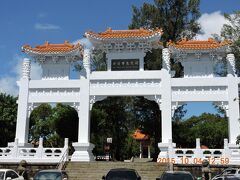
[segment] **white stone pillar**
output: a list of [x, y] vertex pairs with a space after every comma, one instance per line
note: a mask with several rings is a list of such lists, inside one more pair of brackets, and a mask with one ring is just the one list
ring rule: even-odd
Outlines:
[[162, 133], [162, 142], [158, 144], [158, 146], [160, 150], [159, 158], [167, 158], [169, 149], [170, 147], [174, 147], [177, 145], [174, 143], [172, 143], [172, 109], [171, 104], [172, 106], [171, 98], [172, 100], [171, 93], [171, 84], [170, 65], [170, 54], [169, 50], [166, 48], [164, 49], [163, 50], [163, 61], [162, 76], [161, 83], [162, 81], [161, 87], [163, 88], [162, 91], [162, 96], [161, 100], [162, 100], [161, 106], [162, 120], [162, 125], [161, 129]]
[[151, 154], [150, 145], [148, 145], [148, 159], [152, 158], [151, 157]]
[[111, 60], [112, 61], [107, 52], [106, 56], [107, 64], [107, 71], [111, 71], [111, 62], [112, 64]]
[[19, 88], [18, 107], [17, 116], [16, 135], [15, 137], [18, 139], [19, 145], [20, 146], [29, 146], [28, 142], [29, 126], [28, 107], [29, 86], [30, 76], [31, 67], [31, 63], [29, 59], [25, 58], [24, 59], [22, 65], [22, 75], [20, 81], [18, 81]]
[[140, 57], [139, 62], [139, 69], [140, 71], [144, 71], [144, 61], [145, 53]]
[[141, 140], [139, 141], [140, 147], [140, 153], [139, 157], [141, 160], [142, 156], [142, 144]]
[[203, 158], [203, 155], [201, 147], [200, 138], [197, 138], [196, 141], [196, 149], [194, 153], [194, 157], [197, 158]]
[[18, 140], [16, 137], [15, 139], [12, 151], [11, 150], [11, 155], [13, 159], [16, 159], [18, 156], [18, 149], [19, 143], [18, 145]]
[[93, 157], [92, 150], [94, 147], [94, 145], [90, 143], [90, 82], [89, 78], [90, 74], [90, 62], [91, 50], [89, 49], [84, 49], [83, 62], [83, 64], [84, 68], [82, 73], [80, 74], [82, 75], [80, 79], [81, 80], [80, 95], [80, 106], [78, 112], [79, 119], [78, 136], [78, 141], [77, 143], [73, 143], [75, 150], [74, 154], [72, 156], [71, 161], [94, 161]]
[[236, 71], [235, 62], [235, 58], [234, 54], [227, 54], [227, 58], [226, 56], [227, 61], [227, 65], [228, 77], [229, 75], [236, 76]]
[[230, 145], [229, 147], [230, 149], [232, 145], [236, 145], [237, 136], [240, 134], [240, 130], [239, 115], [239, 103], [238, 84], [238, 78], [236, 77], [234, 77], [230, 74], [229, 73], [227, 78], [228, 80], [228, 114], [229, 120], [228, 124], [229, 136], [229, 141]]
[[39, 138], [39, 143], [36, 154], [37, 154], [37, 156], [40, 160], [43, 156], [43, 152], [44, 154], [43, 149], [43, 138]]
[[162, 102], [161, 106], [162, 118], [162, 142], [164, 143], [168, 143], [170, 138], [171, 140], [172, 138], [172, 109], [171, 104], [172, 106], [171, 99], [171, 77], [169, 73], [170, 71], [170, 53], [167, 47], [166, 49], [163, 49], [163, 60], [162, 79], [162, 84], [161, 86], [163, 87], [162, 94]]

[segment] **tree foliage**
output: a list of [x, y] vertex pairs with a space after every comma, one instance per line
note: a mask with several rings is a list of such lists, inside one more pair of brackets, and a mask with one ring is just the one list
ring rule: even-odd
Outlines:
[[56, 128], [56, 133], [62, 138], [68, 137], [71, 142], [76, 142], [78, 139], [78, 120], [79, 122], [78, 114], [75, 109], [67, 105], [59, 104], [57, 104], [55, 108], [53, 110], [54, 114], [53, 112], [52, 118], [55, 123], [54, 124], [55, 130]]
[[[132, 137], [133, 132], [139, 127], [145, 133], [150, 135], [150, 137], [153, 137], [153, 144], [160, 142], [160, 122], [155, 120], [156, 118], [160, 121], [160, 113], [158, 105], [155, 102], [146, 100], [142, 97], [109, 97], [102, 101], [96, 103], [93, 107], [91, 114], [91, 140], [96, 146], [93, 152], [97, 155], [104, 154], [104, 146], [106, 142], [107, 137], [112, 137], [113, 139], [112, 148], [111, 152], [115, 160], [121, 160], [135, 156], [139, 153], [139, 143], [135, 141]], [[157, 122], [159, 124], [154, 124]], [[156, 132], [156, 128], [158, 129]]]
[[132, 22], [129, 26], [130, 29], [143, 27], [148, 29], [150, 28], [154, 28], [158, 27], [163, 29], [164, 34], [162, 36], [162, 41], [165, 43], [170, 40], [175, 41], [180, 40], [183, 36], [189, 39], [193, 38], [199, 31], [200, 27], [196, 20], [200, 17], [200, 10], [199, 8], [200, 0], [155, 0], [153, 4], [145, 3], [139, 8], [133, 6], [133, 13]]
[[48, 104], [41, 104], [41, 105], [33, 110], [30, 116], [30, 128], [29, 136], [30, 134], [29, 140], [32, 141], [39, 141], [37, 140], [41, 137], [45, 139], [45, 140], [49, 138], [54, 132], [54, 127], [53, 129], [54, 123], [51, 118], [52, 114], [52, 107]]
[[107, 137], [111, 137], [113, 138], [112, 147], [112, 154], [116, 160], [123, 160], [126, 154], [125, 153], [126, 140], [128, 137], [129, 131], [133, 126], [134, 128], [135, 124], [132, 120], [129, 114], [126, 110], [128, 105], [126, 102], [128, 102], [129, 98], [127, 97], [110, 97], [101, 102], [96, 103], [92, 112], [91, 123], [92, 121], [91, 128], [92, 136], [92, 140], [99, 141], [101, 141], [97, 143], [101, 147], [97, 147], [97, 149], [103, 149]]
[[33, 110], [30, 116], [30, 124], [29, 141], [32, 142], [37, 142], [41, 136], [44, 140], [44, 145], [49, 146], [55, 147], [62, 146], [63, 144], [63, 139], [68, 137], [70, 141], [77, 141], [78, 133], [78, 115], [76, 111], [68, 105], [58, 104], [57, 104], [55, 108], [48, 104], [41, 104], [41, 105]]
[[[166, 46], [167, 42], [171, 41], [175, 42], [183, 38], [191, 39], [200, 31], [200, 27], [197, 20], [200, 16], [200, 12], [199, 8], [200, 0], [155, 0], [154, 4], [144, 3], [139, 9], [135, 6], [132, 7], [133, 12], [132, 21], [128, 28], [133, 29], [143, 27], [148, 29], [151, 28], [162, 28], [163, 34], [161, 38], [161, 42]], [[162, 52], [158, 50], [152, 50], [152, 52], [148, 52], [145, 58], [145, 63], [144, 68], [148, 70], [152, 70], [161, 69], [162, 65]], [[172, 69], [176, 71], [175, 77], [179, 77], [183, 75], [182, 74], [183, 68], [179, 62], [172, 61]]]
[[189, 120], [182, 121], [178, 123], [174, 122], [173, 125], [173, 141], [177, 143], [177, 145], [183, 147], [187, 148], [191, 147], [194, 148], [195, 146], [196, 138], [200, 138], [201, 142], [201, 144], [208, 146], [210, 148], [222, 148], [223, 146], [224, 138], [228, 138], [228, 122], [226, 117], [222, 117], [218, 115], [206, 113], [204, 113], [198, 117], [194, 116], [188, 119]]
[[5, 147], [6, 146], [8, 142], [13, 142], [15, 137], [16, 124], [17, 114], [17, 102], [16, 104], [17, 98], [6, 94], [0, 93], [0, 138], [0, 145], [1, 147]]
[[238, 60], [239, 58], [240, 60], [240, 11], [236, 11], [235, 13], [231, 15], [229, 14], [224, 14], [225, 17], [227, 21], [227, 24], [224, 24], [224, 25], [221, 32], [221, 36], [222, 36], [227, 39], [232, 41], [231, 48], [236, 57], [237, 61], [236, 62], [237, 74], [240, 75], [240, 63]]

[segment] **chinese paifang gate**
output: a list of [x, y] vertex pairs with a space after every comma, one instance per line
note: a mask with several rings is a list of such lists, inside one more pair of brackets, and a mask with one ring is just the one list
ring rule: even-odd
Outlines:
[[[240, 151], [236, 143], [236, 139], [240, 132], [239, 119], [239, 86], [240, 80], [236, 75], [234, 54], [229, 51], [229, 41], [218, 42], [212, 39], [204, 40], [182, 40], [175, 43], [169, 42], [167, 48], [163, 48], [160, 42], [162, 30], [158, 29], [113, 30], [109, 28], [104, 32], [97, 33], [93, 32], [85, 32], [85, 39], [73, 44], [66, 41], [62, 44], [51, 44], [47, 42], [34, 48], [25, 44], [22, 48], [29, 58], [25, 58], [22, 63], [22, 78], [18, 81], [19, 89], [17, 123], [15, 141], [6, 148], [1, 148], [0, 157], [0, 162], [18, 162], [23, 158], [29, 162], [58, 162], [64, 155], [67, 148], [67, 138], [63, 148], [43, 148], [43, 141], [40, 137], [39, 148], [32, 148], [28, 142], [29, 124], [29, 118], [31, 111], [42, 103], [65, 103], [75, 108], [79, 115], [78, 141], [72, 144], [75, 149], [70, 161], [95, 161], [91, 150], [95, 147], [90, 141], [90, 114], [93, 104], [97, 101], [102, 100], [108, 96], [142, 96], [157, 103], [162, 113], [161, 136], [162, 141], [158, 145], [160, 150], [159, 161], [174, 159], [174, 163], [183, 163], [182, 158], [187, 157], [189, 163], [196, 163], [197, 159], [214, 158], [216, 165], [225, 162], [231, 164], [240, 164]], [[196, 139], [196, 149], [178, 149], [172, 139], [172, 117], [176, 108], [187, 102], [212, 102], [225, 109], [228, 118], [229, 134], [228, 139], [224, 139], [224, 149], [200, 149], [200, 139]], [[144, 58], [147, 52], [153, 49], [162, 50], [162, 70], [144, 70]], [[90, 63], [93, 51], [98, 49], [106, 53], [107, 65], [107, 71], [92, 71]], [[180, 78], [175, 78], [170, 66], [170, 58], [181, 63], [184, 68], [184, 76]], [[214, 68], [222, 58], [226, 59], [227, 65], [227, 77], [217, 77], [214, 72]], [[31, 61], [35, 61], [39, 63], [42, 69], [42, 76], [40, 80], [30, 79]], [[77, 61], [82, 61], [83, 67], [80, 74], [79, 79], [70, 79], [70, 66]]]

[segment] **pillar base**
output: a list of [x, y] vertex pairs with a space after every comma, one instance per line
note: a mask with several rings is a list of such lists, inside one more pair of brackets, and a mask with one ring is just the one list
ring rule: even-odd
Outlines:
[[169, 156], [170, 156], [168, 152], [170, 151], [168, 150], [172, 150], [171, 149], [176, 147], [176, 143], [172, 143], [170, 142], [168, 143], [158, 143], [158, 146], [160, 150], [160, 152], [158, 156], [158, 160], [160, 158], [169, 158]]
[[74, 143], [72, 144], [75, 149], [75, 151], [72, 156], [71, 159], [71, 161], [78, 162], [86, 162], [95, 161], [94, 157], [92, 153], [92, 151], [95, 146], [93, 144], [89, 143]]

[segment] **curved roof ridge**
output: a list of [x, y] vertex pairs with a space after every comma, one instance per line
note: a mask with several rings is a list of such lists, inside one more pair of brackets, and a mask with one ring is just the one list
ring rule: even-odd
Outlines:
[[82, 47], [81, 44], [72, 44], [67, 41], [63, 41], [65, 42], [61, 44], [50, 44], [47, 40], [44, 44], [33, 47], [29, 45], [23, 45], [22, 48], [23, 52], [41, 53], [65, 53], [70, 52], [77, 49]]
[[212, 38], [208, 38], [207, 40], [191, 40], [183, 39], [175, 43], [171, 41], [170, 41], [167, 43], [169, 47], [172, 47], [178, 49], [214, 49], [222, 47], [230, 44], [231, 42], [228, 40], [226, 40], [219, 42]]

